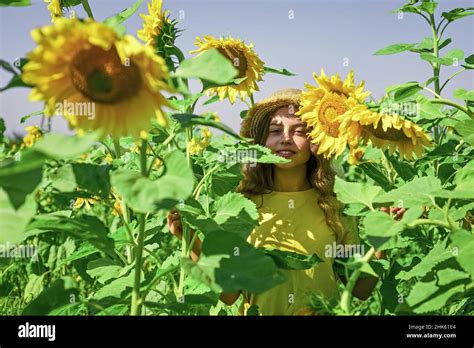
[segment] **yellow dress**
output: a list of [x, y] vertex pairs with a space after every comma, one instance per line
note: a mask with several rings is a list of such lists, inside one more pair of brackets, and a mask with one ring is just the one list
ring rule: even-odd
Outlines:
[[[319, 193], [313, 188], [305, 191], [289, 192], [273, 192], [266, 194], [253, 196], [250, 198], [257, 206], [259, 213], [259, 224], [248, 237], [247, 241], [257, 247], [273, 248], [308, 255], [315, 253], [324, 261], [308, 270], [282, 270], [288, 279], [285, 283], [279, 285], [261, 294], [251, 294], [243, 291], [243, 302], [239, 312], [243, 316], [251, 305], [258, 305], [260, 315], [299, 315], [307, 307], [308, 295], [313, 292], [318, 293], [327, 299], [339, 297], [335, 275], [332, 268], [334, 258], [325, 252], [328, 248], [332, 248], [336, 242], [336, 235], [326, 223], [324, 213], [317, 202]], [[346, 228], [345, 232], [341, 239], [340, 244], [356, 244], [360, 243], [355, 224], [349, 224], [347, 219], [343, 223]]]

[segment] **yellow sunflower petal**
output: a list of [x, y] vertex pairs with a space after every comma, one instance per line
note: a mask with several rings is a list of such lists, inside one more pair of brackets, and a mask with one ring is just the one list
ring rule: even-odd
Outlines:
[[147, 131], [151, 126], [151, 118], [156, 115], [160, 123], [167, 124], [161, 108], [168, 105], [166, 98], [162, 94], [162, 90], [171, 90], [163, 81], [167, 78], [168, 72], [165, 62], [161, 57], [155, 55], [151, 47], [141, 45], [132, 35], [119, 38], [113, 30], [104, 24], [89, 20], [81, 21], [77, 19], [58, 18], [53, 25], [35, 30], [32, 35], [38, 45], [28, 56], [29, 62], [24, 66], [23, 80], [33, 86], [30, 98], [34, 100], [43, 100], [47, 106], [46, 111], [48, 115], [59, 114], [68, 119], [70, 125], [78, 130], [99, 130], [104, 134], [109, 134], [116, 138], [127, 135], [138, 137], [142, 130]]

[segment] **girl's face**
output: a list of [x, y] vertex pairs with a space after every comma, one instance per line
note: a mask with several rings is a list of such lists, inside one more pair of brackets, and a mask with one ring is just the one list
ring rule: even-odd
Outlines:
[[274, 165], [280, 168], [289, 169], [305, 164], [310, 159], [311, 153], [311, 149], [315, 148], [306, 135], [307, 131], [305, 126], [298, 117], [294, 115], [294, 112], [290, 112], [294, 108], [285, 106], [276, 110], [270, 119], [268, 135], [265, 145], [268, 148], [274, 153], [291, 160], [291, 162], [283, 164], [276, 163]]

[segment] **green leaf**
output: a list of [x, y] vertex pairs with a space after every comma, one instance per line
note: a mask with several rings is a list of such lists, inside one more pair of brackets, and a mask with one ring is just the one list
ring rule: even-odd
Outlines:
[[107, 236], [108, 232], [108, 228], [97, 217], [88, 215], [77, 216], [73, 218], [66, 216], [62, 216], [58, 214], [45, 214], [35, 216], [34, 220], [31, 221], [26, 228], [25, 237], [50, 232], [64, 232], [65, 234], [82, 241], [88, 241], [98, 249], [104, 252], [111, 257], [115, 257], [114, 242], [111, 238]]
[[424, 53], [420, 54], [420, 58], [429, 62], [448, 66], [457, 65], [459, 61], [463, 59], [464, 57], [464, 52], [459, 49], [455, 49], [448, 52], [442, 57], [438, 58], [432, 53]]
[[94, 194], [104, 198], [107, 198], [110, 192], [109, 171], [110, 167], [107, 165], [98, 165], [86, 163], [74, 163], [72, 167], [75, 177], [75, 181], [80, 188]]
[[35, 190], [42, 180], [42, 171], [41, 167], [44, 161], [44, 156], [30, 151], [24, 151], [24, 155], [20, 156], [21, 160], [11, 162], [4, 167], [0, 168], [0, 187], [2, 187], [8, 195], [13, 207], [16, 209], [24, 203], [26, 196]]
[[103, 284], [112, 279], [118, 278], [123, 267], [115, 261], [107, 258], [100, 258], [89, 262], [87, 266], [87, 273], [93, 278], [97, 278], [97, 281]]
[[73, 279], [70, 277], [64, 277], [55, 281], [47, 287], [31, 302], [23, 309], [22, 315], [47, 315], [55, 309], [71, 303], [71, 301], [79, 301], [77, 286]]
[[442, 16], [448, 20], [448, 22], [451, 22], [464, 17], [469, 16], [474, 14], [474, 7], [469, 7], [467, 8], [456, 8], [448, 12], [444, 12], [443, 11]]
[[83, 136], [70, 136], [54, 133], [47, 133], [39, 141], [34, 144], [32, 150], [43, 154], [50, 158], [57, 160], [65, 160], [74, 158], [88, 151], [93, 144], [97, 141], [98, 137], [96, 133], [89, 133]]
[[[422, 204], [431, 205], [432, 203], [432, 199], [435, 197], [436, 193], [442, 189], [440, 180], [437, 178], [428, 176], [426, 177], [416, 178], [400, 187], [388, 192], [383, 192], [377, 196], [374, 202], [381, 203], [397, 203], [397, 206], [407, 208], [424, 205]], [[415, 192], [417, 193], [416, 195], [412, 194]]]
[[461, 66], [467, 69], [474, 69], [474, 54], [471, 54], [469, 57], [465, 58], [465, 60], [466, 64]]
[[400, 272], [396, 277], [396, 279], [401, 280], [408, 280], [414, 277], [422, 277], [432, 270], [436, 265], [449, 259], [453, 257], [453, 252], [452, 248], [447, 247], [447, 238], [435, 244], [428, 254], [421, 259], [423, 260], [407, 272]]
[[39, 276], [35, 274], [30, 274], [29, 277], [28, 282], [25, 287], [23, 298], [26, 302], [29, 302], [35, 298], [42, 292], [44, 287], [43, 286], [44, 272], [43, 274]]
[[361, 203], [368, 207], [372, 207], [372, 203], [374, 199], [381, 191], [381, 187], [374, 186], [364, 183], [357, 183], [347, 182], [343, 180], [336, 176], [334, 191], [336, 194], [339, 201], [346, 204], [357, 203]]
[[219, 197], [215, 204], [215, 210], [214, 221], [225, 231], [235, 233], [245, 240], [250, 234], [258, 222], [258, 213], [255, 204], [240, 193], [230, 192], [221, 197]]
[[241, 290], [248, 291], [252, 293], [261, 293], [273, 287], [286, 281], [286, 277], [279, 270], [271, 258], [262, 251], [254, 247], [235, 234], [231, 233], [214, 232], [206, 236], [202, 245], [202, 254], [207, 257], [216, 255], [221, 257], [218, 269], [214, 266], [214, 282], [221, 288], [223, 292], [233, 292]]
[[277, 69], [265, 66], [264, 68], [264, 72], [266, 73], [270, 73], [283, 75], [288, 76], [295, 76], [297, 75], [293, 73], [284, 68], [282, 69]]
[[445, 268], [447, 269], [442, 269], [438, 271], [437, 271], [436, 275], [438, 279], [438, 284], [442, 286], [445, 285], [451, 284], [453, 282], [466, 279], [469, 278], [469, 274], [459, 270], [451, 268]]
[[442, 106], [438, 104], [432, 104], [430, 101], [432, 100], [420, 95], [416, 98], [417, 104], [419, 107], [420, 114], [420, 118], [425, 119], [432, 120], [437, 119], [441, 119], [446, 117], [444, 113], [441, 110]]
[[0, 189], [0, 244], [3, 245], [7, 243], [15, 244], [23, 241], [25, 228], [30, 220], [36, 213], [36, 204], [33, 196], [31, 195], [27, 196], [24, 204], [17, 209], [11, 204], [7, 194], [1, 187]]
[[232, 62], [223, 55], [216, 49], [212, 48], [192, 58], [182, 61], [179, 67], [174, 74], [175, 77], [192, 78], [197, 78], [221, 85], [230, 84], [238, 74], [238, 70], [233, 66]]
[[402, 44], [393, 44], [378, 50], [373, 54], [376, 55], [388, 55], [400, 53], [411, 49], [417, 44], [400, 43]]
[[454, 97], [460, 99], [470, 101], [474, 101], [474, 90], [472, 90], [466, 91], [465, 89], [461, 88], [456, 88], [453, 94]]
[[133, 15], [143, 3], [143, 0], [137, 0], [133, 5], [125, 9], [119, 13], [110, 17], [106, 18], [103, 22], [105, 24], [113, 28], [118, 26], [118, 25], [122, 23]]
[[161, 209], [170, 209], [176, 205], [180, 200], [186, 200], [192, 192], [194, 180], [192, 172], [188, 165], [184, 154], [178, 150], [174, 150], [164, 157], [165, 172], [163, 176], [154, 181], [141, 175], [140, 173], [126, 170], [119, 170], [112, 173], [111, 180], [112, 185], [116, 188], [118, 193], [124, 198], [126, 203], [135, 211], [144, 213], [157, 211]]
[[263, 250], [266, 255], [270, 256], [278, 267], [282, 269], [293, 270], [300, 270], [312, 268], [322, 262], [324, 262], [315, 254], [309, 255], [305, 255], [293, 252], [264, 248]]
[[362, 163], [358, 165], [365, 173], [368, 176], [372, 179], [379, 185], [386, 190], [393, 187], [392, 186], [389, 181], [385, 175], [381, 170], [381, 166], [377, 164], [373, 163]]
[[7, 6], [30, 6], [31, 4], [31, 0], [2, 0], [1, 4], [0, 2], [0, 7]]
[[[412, 49], [409, 51], [421, 53], [426, 52], [430, 52], [432, 53], [434, 48], [433, 39], [432, 37], [425, 37], [422, 42], [415, 46], [416, 47]], [[451, 43], [452, 39], [451, 38], [447, 38], [440, 43], [438, 45], [438, 50], [440, 50]]]
[[430, 2], [426, 1], [427, 2], [423, 2], [418, 6], [420, 10], [425, 12], [431, 15], [434, 14], [436, 8], [438, 4], [437, 2], [431, 1]]
[[395, 102], [403, 100], [408, 98], [418, 93], [422, 88], [419, 84], [418, 82], [408, 82], [408, 83], [397, 85], [390, 86], [386, 88], [386, 93], [388, 94], [393, 93], [393, 97]]
[[[118, 278], [105, 285], [96, 292], [92, 297], [92, 299], [99, 300], [109, 297], [113, 297], [121, 299], [127, 298], [131, 292], [133, 285], [135, 274], [132, 270], [133, 264], [128, 267], [122, 269], [122, 275]], [[142, 277], [143, 280], [143, 274]]]
[[408, 224], [419, 218], [423, 211], [423, 207], [412, 207], [405, 212], [401, 220], [397, 221], [388, 214], [380, 211], [372, 211], [367, 214], [363, 222], [365, 230], [365, 234], [368, 236], [368, 240], [375, 248], [379, 249], [383, 246], [384, 248], [391, 240], [391, 238], [399, 234], [406, 229]]
[[16, 75], [11, 78], [11, 79], [4, 87], [0, 87], [0, 92], [2, 92], [12, 88], [21, 87], [23, 87], [30, 88], [31, 86], [27, 84], [22, 80], [21, 75]]
[[474, 146], [474, 122], [471, 118], [467, 120], [457, 122], [454, 126], [454, 128], [457, 132], [463, 136], [465, 142], [469, 143], [472, 146]]
[[465, 271], [469, 273], [472, 279], [474, 279], [474, 236], [470, 232], [463, 230], [458, 230], [450, 233], [449, 237], [452, 243], [450, 245], [452, 253], [455, 257], [457, 261]]
[[214, 96], [209, 99], [202, 104], [204, 105], [208, 105], [219, 101], [220, 100], [219, 96], [215, 95], [217, 96]]

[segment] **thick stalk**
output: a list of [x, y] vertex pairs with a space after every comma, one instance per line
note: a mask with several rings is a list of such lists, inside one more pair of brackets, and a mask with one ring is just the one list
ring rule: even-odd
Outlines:
[[[347, 315], [351, 314], [352, 308], [352, 293], [354, 288], [361, 273], [362, 266], [353, 272], [348, 281], [341, 297], [341, 307]], [[373, 246], [364, 256], [361, 260], [362, 263], [366, 263], [370, 261], [375, 252], [375, 248]]]
[[[135, 250], [135, 272], [132, 296], [131, 311], [131, 315], [139, 315], [143, 299], [142, 299], [140, 291], [141, 279], [141, 273], [143, 258], [144, 237], [145, 233], [145, 213], [140, 213], [138, 217], [139, 219], [139, 231], [137, 240], [137, 244]], [[146, 154], [147, 144], [147, 140], [142, 139], [140, 150], [140, 156], [141, 172], [144, 177], [148, 176], [147, 175], [147, 161]]]

